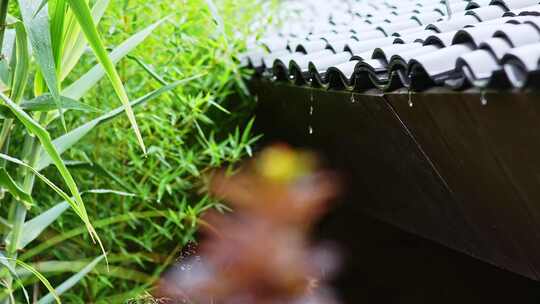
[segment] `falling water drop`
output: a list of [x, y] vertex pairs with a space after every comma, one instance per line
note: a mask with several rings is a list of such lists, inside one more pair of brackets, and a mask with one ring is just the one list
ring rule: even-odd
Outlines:
[[310, 105], [309, 112], [310, 117], [312, 114], [313, 116], [314, 109], [313, 105]]
[[480, 101], [482, 106], [486, 106], [487, 104], [486, 92], [485, 91], [481, 91], [480, 97]]
[[408, 103], [409, 107], [413, 108], [411, 107], [413, 107], [412, 96], [412, 92], [410, 89], [408, 92]]
[[290, 74], [292, 75], [289, 75], [289, 79], [292, 80], [294, 79], [294, 75]]
[[354, 93], [352, 94], [351, 95], [351, 99], [350, 97], [351, 103], [356, 103], [355, 97]]
[[308, 127], [308, 134], [311, 135], [313, 134], [313, 128], [310, 124]]
[[272, 82], [273, 81], [276, 81], [277, 79], [277, 75], [276, 77], [275, 75], [271, 77]]

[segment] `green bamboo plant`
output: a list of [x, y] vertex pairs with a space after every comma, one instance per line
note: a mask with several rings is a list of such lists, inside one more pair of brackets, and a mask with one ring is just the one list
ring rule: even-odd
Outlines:
[[[157, 22], [130, 37], [110, 52], [106, 50], [96, 27], [106, 10], [109, 0], [96, 0], [91, 9], [87, 0], [20, 0], [10, 5], [16, 9], [15, 17], [8, 14], [9, 0], [0, 0], [0, 124], [0, 287], [0, 303], [15, 303], [24, 297], [30, 303], [30, 296], [25, 286], [41, 282], [49, 292], [44, 297], [36, 299], [36, 294], [32, 295], [36, 303], [60, 302], [59, 296], [78, 282], [101, 262], [108, 260], [92, 220], [88, 216], [82, 197], [84, 193], [111, 193], [122, 195], [130, 194], [109, 190], [98, 190], [80, 191], [61, 155], [97, 127], [126, 113], [144, 154], [144, 144], [132, 109], [180, 85], [184, 81], [168, 84], [130, 102], [114, 65], [144, 40], [164, 19]], [[69, 208], [79, 217], [93, 242], [101, 247], [103, 254], [84, 262], [79, 261], [68, 267], [59, 267], [55, 271], [75, 273], [60, 285], [54, 286], [40, 273], [39, 268], [26, 262], [39, 252], [39, 246], [29, 248], [41, 233]], [[83, 123], [69, 131], [64, 118], [66, 112], [94, 112], [98, 110], [83, 103], [79, 100], [101, 79], [106, 76], [122, 104], [111, 112], [101, 113], [94, 119]], [[27, 211], [38, 202], [33, 198], [32, 191], [36, 177], [50, 188], [62, 201], [50, 209], [31, 219], [27, 219]], [[68, 77], [88, 46], [99, 62], [77, 80], [67, 83]], [[54, 166], [64, 185], [56, 185], [40, 171], [49, 166]], [[53, 139], [49, 129], [61, 125], [62, 135]], [[41, 266], [55, 267], [53, 262], [41, 261]]]

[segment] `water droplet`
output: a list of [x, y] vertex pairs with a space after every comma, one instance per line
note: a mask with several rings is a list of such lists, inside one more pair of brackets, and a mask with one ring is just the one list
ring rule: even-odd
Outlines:
[[271, 79], [272, 81], [276, 81], [277, 80], [277, 76], [272, 76]]
[[313, 128], [310, 124], [308, 127], [308, 134], [311, 135], [313, 134]]
[[412, 107], [414, 106], [412, 100], [412, 92], [410, 89], [408, 92], [408, 103], [409, 107], [413, 108]]
[[486, 92], [484, 91], [482, 91], [480, 95], [480, 101], [482, 106], [486, 106], [487, 104]]
[[355, 97], [354, 93], [352, 94], [351, 95], [351, 99], [350, 97], [351, 103], [356, 103]]
[[309, 115], [313, 115], [314, 109], [313, 105], [310, 105], [309, 111]]
[[310, 102], [313, 103], [314, 101], [314, 99], [313, 90], [310, 90]]
[[294, 75], [289, 75], [289, 79], [292, 80], [294, 79]]

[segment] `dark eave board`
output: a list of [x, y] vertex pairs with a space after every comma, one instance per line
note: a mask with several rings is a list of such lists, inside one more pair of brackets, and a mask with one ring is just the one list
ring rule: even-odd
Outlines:
[[354, 198], [347, 204], [355, 204], [359, 210], [407, 231], [435, 241], [492, 264], [536, 280], [540, 280], [540, 112], [537, 92], [480, 93], [477, 89], [458, 93], [442, 89], [431, 89], [421, 94], [408, 94], [406, 90], [385, 94], [375, 91], [360, 94], [352, 92], [324, 90], [256, 79], [251, 88], [258, 98], [257, 125], [268, 140], [277, 140], [316, 149], [326, 156], [331, 164], [343, 173]]

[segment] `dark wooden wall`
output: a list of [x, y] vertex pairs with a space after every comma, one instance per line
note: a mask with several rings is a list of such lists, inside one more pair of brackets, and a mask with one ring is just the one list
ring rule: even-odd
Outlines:
[[451, 92], [439, 90], [409, 95], [406, 91], [383, 95], [376, 92], [364, 94], [320, 90], [254, 81], [252, 91], [258, 97], [257, 128], [264, 132], [267, 140], [282, 140], [294, 145], [314, 148], [322, 153], [331, 165], [341, 171], [345, 178], [355, 208], [384, 222], [502, 268], [536, 280], [540, 280], [540, 105], [537, 93], [485, 93], [486, 105], [481, 103], [481, 94], [474, 92]]

